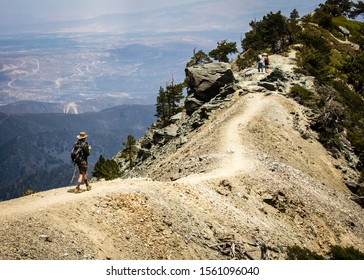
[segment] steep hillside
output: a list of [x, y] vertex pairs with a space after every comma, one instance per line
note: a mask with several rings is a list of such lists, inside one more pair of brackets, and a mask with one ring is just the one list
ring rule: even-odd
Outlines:
[[[164, 134], [152, 127], [140, 141], [141, 146], [148, 146], [148, 153], [144, 150], [144, 159], [125, 176], [140, 177], [94, 183], [92, 191], [74, 195], [74, 188], [63, 188], [40, 193], [18, 199], [0, 203], [0, 234], [3, 240], [0, 245], [0, 259], [232, 259], [259, 258], [286, 259], [287, 247], [295, 244], [322, 253], [327, 252], [331, 245], [352, 246], [364, 251], [364, 230], [363, 209], [352, 200], [352, 195], [345, 186], [345, 181], [356, 175], [343, 158], [334, 159], [317, 140], [317, 135], [309, 129], [310, 111], [286, 96], [291, 86], [297, 84], [313, 89], [313, 78], [293, 73], [295, 61], [294, 52], [289, 57], [271, 56], [272, 72], [257, 74], [256, 68], [233, 73], [237, 81], [235, 89], [230, 94], [217, 96], [190, 115], [182, 114], [170, 128], [175, 128], [174, 133]], [[155, 142], [146, 143], [149, 138]]]

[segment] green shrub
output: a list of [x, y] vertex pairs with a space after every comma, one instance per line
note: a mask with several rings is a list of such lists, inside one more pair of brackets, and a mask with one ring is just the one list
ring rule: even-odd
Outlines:
[[338, 152], [343, 150], [343, 144], [340, 137], [344, 129], [343, 126], [344, 109], [342, 105], [335, 101], [331, 100], [331, 102], [328, 102], [320, 113], [313, 121], [310, 127], [319, 133], [319, 141], [329, 150], [334, 154], [337, 154]]
[[289, 97], [293, 98], [295, 100], [300, 104], [308, 107], [313, 109], [317, 107], [318, 101], [318, 96], [314, 93], [299, 85], [294, 85], [290, 90]]
[[121, 172], [119, 168], [117, 163], [114, 160], [110, 159], [105, 159], [101, 154], [100, 157], [98, 161], [95, 165], [92, 175], [98, 179], [102, 179], [109, 180], [115, 179], [121, 176]]
[[333, 84], [336, 91], [336, 98], [340, 103], [344, 105], [345, 110], [345, 114], [342, 122], [346, 130], [347, 138], [353, 147], [355, 153], [359, 158], [359, 162], [356, 168], [360, 171], [364, 171], [364, 137], [363, 139], [364, 131], [364, 102], [363, 98], [354, 91], [350, 90], [347, 85], [339, 81], [335, 81]]
[[306, 248], [302, 248], [296, 245], [291, 247], [288, 247], [287, 253], [289, 261], [290, 260], [324, 260], [324, 257], [320, 255], [315, 252], [313, 252]]
[[30, 195], [36, 193], [36, 191], [32, 189], [27, 189], [23, 190], [20, 196], [22, 197]]
[[307, 71], [311, 75], [315, 77], [318, 81], [322, 83], [326, 83], [332, 79], [332, 75], [331, 70], [330, 63], [332, 47], [329, 41], [323, 37], [322, 31], [316, 27], [310, 25], [305, 31], [300, 34], [299, 41], [304, 45], [300, 49], [298, 65]]
[[[352, 246], [348, 247], [344, 247], [336, 245], [331, 247], [331, 248], [328, 254], [329, 260], [364, 260], [364, 253], [356, 249]], [[296, 245], [288, 247], [287, 254], [289, 260], [326, 260], [323, 256], [306, 248], [302, 248]]]
[[332, 247], [330, 251], [331, 259], [334, 260], [364, 260], [364, 253], [356, 249], [352, 246], [348, 247], [343, 247], [335, 245], [335, 246]]

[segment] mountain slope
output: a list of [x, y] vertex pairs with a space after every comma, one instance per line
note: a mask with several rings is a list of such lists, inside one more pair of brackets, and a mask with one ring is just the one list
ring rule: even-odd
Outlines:
[[[241, 73], [235, 73], [243, 90], [237, 91], [218, 108], [204, 124], [190, 133], [186, 142], [175, 149], [178, 139], [173, 139], [165, 145], [159, 147], [153, 161], [145, 162], [146, 167], [139, 166], [140, 178], [100, 182], [94, 184], [92, 191], [75, 195], [72, 188], [61, 188], [10, 201], [0, 203], [0, 234], [4, 240], [0, 245], [0, 259], [204, 259], [259, 258], [265, 256], [282, 259], [286, 257], [287, 246], [297, 245], [321, 252], [327, 252], [331, 245], [352, 246], [364, 251], [364, 222], [361, 207], [352, 200], [350, 192], [345, 188], [344, 175], [351, 172], [344, 160], [332, 158], [316, 139], [316, 134], [308, 129], [307, 109], [278, 92], [267, 90], [258, 86], [270, 74], [258, 74], [255, 69], [248, 69]], [[311, 78], [293, 75], [294, 57], [271, 56], [272, 69], [278, 69], [291, 78], [290, 83], [304, 83], [309, 87]]]

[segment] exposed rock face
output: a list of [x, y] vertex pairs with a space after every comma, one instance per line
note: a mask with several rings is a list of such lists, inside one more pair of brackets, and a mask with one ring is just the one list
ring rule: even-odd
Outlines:
[[163, 140], [167, 140], [167, 141], [176, 137], [177, 136], [177, 132], [179, 128], [177, 125], [173, 124], [170, 125], [162, 129], [156, 129], [153, 136], [154, 142], [155, 144], [159, 143]]
[[197, 65], [190, 67], [186, 68], [186, 78], [188, 86], [188, 96], [186, 102], [187, 106], [186, 110], [187, 114], [191, 115], [196, 109], [202, 105], [201, 101], [202, 102], [208, 102], [213, 98], [220, 93], [220, 89], [226, 85], [233, 83], [235, 80], [230, 64], [226, 63], [218, 62], [220, 63], [210, 63], [202, 65]]

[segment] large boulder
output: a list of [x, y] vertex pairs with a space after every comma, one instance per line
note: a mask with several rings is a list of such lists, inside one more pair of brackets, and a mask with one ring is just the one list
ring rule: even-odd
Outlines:
[[186, 68], [186, 77], [188, 88], [188, 94], [193, 96], [199, 100], [206, 102], [210, 101], [214, 97], [219, 94], [221, 88], [228, 84], [234, 82], [235, 80], [230, 64], [226, 63], [219, 62], [217, 63], [210, 63], [201, 65], [197, 65]]
[[342, 26], [339, 26], [339, 31], [343, 34], [345, 38], [347, 38], [351, 35], [350, 31], [346, 28]]

